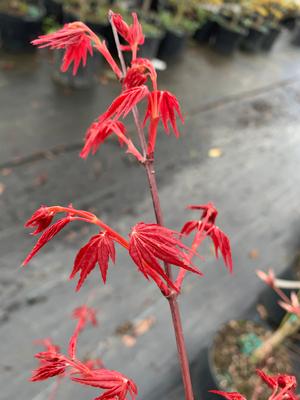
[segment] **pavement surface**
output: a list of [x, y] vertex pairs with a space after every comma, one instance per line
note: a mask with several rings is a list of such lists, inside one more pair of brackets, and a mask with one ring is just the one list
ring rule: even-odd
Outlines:
[[[176, 400], [183, 397], [168, 306], [153, 283], [145, 281], [122, 250], [118, 249], [117, 266], [109, 270], [108, 283], [103, 287], [98, 272], [94, 271], [80, 293], [74, 294], [75, 282], [67, 280], [76, 251], [95, 232], [89, 227], [74, 225], [40, 252], [24, 271], [19, 268], [21, 261], [34, 243], [34, 239], [24, 231], [22, 224], [40, 204], [72, 204], [77, 208], [92, 210], [125, 236], [137, 221], [153, 222], [154, 218], [143, 169], [129, 159], [115, 141], [107, 142], [97, 155], [83, 162], [78, 156], [85, 129], [94, 118], [104, 110], [120, 89], [118, 85], [102, 77], [94, 91], [72, 91], [54, 85], [50, 78], [48, 61], [45, 52], [19, 58], [1, 54], [0, 67], [1, 106], [0, 111], [0, 249], [1, 253], [0, 296], [0, 372], [1, 400], [23, 399], [46, 400], [53, 385], [49, 382], [30, 384], [27, 379], [36, 364], [32, 355], [40, 349], [33, 342], [39, 338], [50, 337], [65, 349], [75, 323], [68, 318], [74, 308], [86, 301], [90, 288], [96, 288], [91, 304], [99, 310], [100, 327], [87, 329], [80, 339], [79, 350], [83, 357], [87, 355], [100, 356], [108, 368], [119, 370], [137, 381], [141, 399], [152, 400], [160, 398]], [[198, 400], [201, 377], [196, 373], [203, 349], [210, 341], [213, 333], [220, 324], [231, 318], [238, 318], [245, 313], [263, 287], [255, 275], [255, 269], [271, 267], [280, 272], [288, 266], [299, 248], [300, 240], [300, 215], [299, 211], [300, 177], [299, 169], [300, 153], [300, 50], [291, 46], [289, 36], [285, 34], [270, 54], [250, 56], [241, 53], [229, 60], [208, 50], [192, 46], [182, 61], [160, 74], [161, 88], [167, 88], [179, 97], [187, 118], [179, 140], [160, 133], [157, 155], [157, 170], [161, 201], [167, 225], [177, 230], [193, 215], [184, 209], [187, 204], [213, 201], [219, 210], [218, 224], [231, 238], [234, 262], [234, 274], [230, 276], [221, 263], [215, 261], [208, 245], [201, 251], [206, 260], [200, 262], [204, 278], [187, 277], [180, 302], [188, 351], [193, 369], [196, 396]], [[67, 383], [59, 388], [58, 399], [94, 398], [98, 392]], [[129, 338], [132, 327], [142, 323], [144, 333], [135, 339]], [[219, 150], [219, 158], [208, 157], [212, 147]]]

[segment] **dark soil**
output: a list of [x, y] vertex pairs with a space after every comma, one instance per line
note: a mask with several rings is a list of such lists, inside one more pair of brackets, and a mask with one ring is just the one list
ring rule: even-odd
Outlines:
[[256, 368], [262, 369], [267, 373], [271, 374], [282, 373], [292, 373], [292, 367], [286, 347], [283, 346], [274, 351], [271, 356], [266, 359], [262, 365], [256, 365], [250, 362], [250, 356], [254, 350], [258, 347], [262, 341], [270, 336], [271, 332], [264, 327], [252, 321], [231, 321], [223, 326], [216, 336], [213, 344], [213, 348], [211, 356], [212, 370], [214, 371], [221, 390], [230, 391], [236, 391], [246, 396], [246, 398], [251, 398], [253, 394], [254, 388], [261, 388], [262, 392], [259, 397], [262, 400], [267, 399], [270, 394], [269, 390], [256, 375]]

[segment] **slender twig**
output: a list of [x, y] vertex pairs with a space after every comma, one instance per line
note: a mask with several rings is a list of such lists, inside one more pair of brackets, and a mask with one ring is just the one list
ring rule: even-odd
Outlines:
[[[169, 303], [175, 335], [179, 360], [185, 392], [185, 400], [193, 400], [194, 398], [191, 380], [189, 364], [185, 343], [182, 326], [180, 312], [177, 300], [177, 293], [171, 292], [170, 296], [167, 297]], [[159, 225], [163, 225], [163, 215], [160, 202], [154, 166], [154, 159], [147, 157], [144, 164], [146, 171], [156, 220]], [[133, 112], [134, 120], [137, 130], [143, 154], [146, 158], [147, 150], [147, 144], [144, 130], [139, 117], [138, 109], [134, 107]], [[109, 13], [109, 18], [112, 28], [122, 69], [122, 72], [125, 77], [126, 74], [126, 67], [117, 32], [111, 17], [111, 13]], [[170, 266], [165, 262], [165, 267], [167, 275], [172, 279], [172, 274]]]

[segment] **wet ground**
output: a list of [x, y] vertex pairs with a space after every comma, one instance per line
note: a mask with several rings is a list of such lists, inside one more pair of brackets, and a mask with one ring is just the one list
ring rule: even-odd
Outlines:
[[[263, 287], [255, 275], [255, 268], [265, 269], [271, 266], [277, 271], [282, 271], [289, 265], [300, 244], [300, 215], [299, 211], [300, 177], [299, 169], [300, 153], [300, 50], [289, 46], [289, 35], [284, 35], [271, 54], [250, 56], [241, 53], [229, 61], [205, 49], [191, 47], [182, 61], [160, 74], [161, 87], [166, 88], [178, 95], [187, 118], [180, 140], [160, 134], [157, 156], [157, 171], [162, 204], [168, 226], [177, 229], [192, 215], [184, 209], [187, 204], [214, 201], [219, 210], [219, 225], [231, 237], [235, 267], [232, 277], [211, 256], [209, 248], [202, 249], [206, 260], [201, 264], [205, 275], [201, 280], [190, 276], [186, 281], [184, 294], [180, 300], [189, 355], [193, 366], [197, 366], [202, 349], [206, 346], [217, 326], [227, 319], [239, 317], [247, 310]], [[107, 142], [97, 155], [83, 162], [78, 156], [85, 128], [110, 102], [119, 91], [118, 85], [102, 77], [94, 91], [73, 91], [56, 87], [49, 77], [49, 67], [46, 53], [23, 57], [1, 55], [0, 68], [1, 107], [0, 112], [0, 249], [1, 253], [0, 298], [1, 303], [0, 326], [1, 357], [0, 364], [1, 400], [21, 399], [45, 400], [51, 387], [51, 383], [30, 384], [26, 380], [35, 364], [32, 356], [37, 350], [33, 340], [49, 336], [65, 349], [74, 323], [67, 319], [73, 308], [85, 301], [90, 290], [87, 286], [78, 294], [74, 293], [74, 282], [69, 282], [68, 277], [73, 259], [79, 246], [85, 243], [93, 232], [90, 228], [75, 225], [38, 255], [25, 271], [18, 267], [34, 240], [21, 228], [24, 221], [40, 204], [71, 203], [76, 207], [93, 210], [104, 220], [126, 235], [130, 226], [141, 220], [152, 222], [153, 216], [143, 170], [128, 158], [114, 141]], [[167, 304], [155, 287], [138, 274], [126, 255], [120, 249], [116, 268], [110, 270], [107, 286], [103, 286], [97, 273], [92, 273], [89, 281], [90, 287], [98, 287], [92, 305], [99, 309], [100, 328], [86, 331], [79, 342], [81, 355], [91, 352], [102, 357], [108, 368], [119, 370], [136, 380], [140, 389], [140, 398], [149, 400], [182, 398], [175, 346]], [[96, 396], [95, 392], [73, 385], [65, 384], [60, 390], [58, 399], [81, 399]], [[146, 320], [147, 330], [134, 341], [127, 337], [131, 326]], [[211, 149], [217, 149], [215, 159], [209, 156]], [[199, 380], [196, 375], [195, 391]]]

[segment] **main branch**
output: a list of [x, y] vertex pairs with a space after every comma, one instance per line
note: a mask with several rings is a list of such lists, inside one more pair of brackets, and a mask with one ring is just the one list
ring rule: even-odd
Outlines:
[[[177, 293], [172, 292], [168, 299], [170, 309], [172, 317], [173, 326], [176, 340], [178, 355], [184, 387], [186, 400], [194, 400], [189, 364], [182, 326], [180, 312], [177, 300]], [[154, 160], [147, 158], [147, 144], [143, 128], [139, 116], [137, 108], [134, 106], [133, 113], [134, 121], [136, 126], [143, 154], [146, 160], [144, 164], [146, 171], [155, 214], [157, 223], [160, 225], [164, 225], [162, 211], [159, 197], [154, 166]], [[119, 39], [117, 32], [112, 20], [110, 20], [119, 57], [123, 74], [124, 78], [126, 74], [126, 68], [122, 51], [121, 51]], [[169, 265], [165, 264], [166, 273], [172, 280], [172, 273]]]

